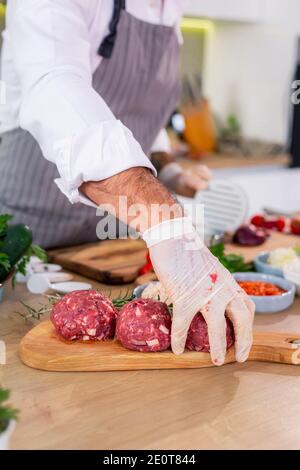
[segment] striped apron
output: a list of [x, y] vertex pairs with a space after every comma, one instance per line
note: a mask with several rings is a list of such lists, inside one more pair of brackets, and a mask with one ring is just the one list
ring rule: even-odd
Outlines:
[[[152, 145], [160, 129], [164, 127], [177, 102], [180, 90], [179, 81], [179, 44], [177, 34], [173, 27], [151, 24], [137, 19], [126, 11], [124, 0], [115, 0], [113, 15], [110, 25], [110, 32], [99, 47], [99, 53], [103, 58], [93, 77], [93, 87], [106, 102], [116, 117], [131, 130], [147, 155]], [[1, 134], [0, 157], [0, 213], [9, 213], [14, 215], [14, 223], [26, 223], [32, 229], [35, 242], [46, 248], [72, 245], [97, 241], [96, 228], [99, 219], [96, 215], [96, 210], [82, 204], [71, 204], [59, 190], [53, 180], [59, 177], [56, 166], [44, 158], [37, 142], [27, 131], [18, 128]]]

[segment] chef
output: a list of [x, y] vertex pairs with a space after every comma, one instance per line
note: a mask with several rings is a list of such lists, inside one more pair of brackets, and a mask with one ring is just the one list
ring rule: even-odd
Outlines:
[[[2, 80], [6, 85], [6, 103], [0, 110], [2, 142], [0, 150], [0, 211], [14, 214], [14, 221], [27, 223], [34, 232], [35, 241], [46, 248], [76, 244], [97, 240], [96, 227], [98, 220], [94, 209], [80, 203], [85, 192], [89, 192], [89, 186], [80, 188], [84, 182], [101, 181], [132, 168], [148, 168], [154, 174], [158, 172], [160, 180], [171, 189], [184, 194], [205, 188], [211, 176], [207, 168], [199, 166], [193, 174], [188, 174], [172, 161], [167, 133], [163, 128], [175, 107], [179, 97], [179, 50], [181, 39], [179, 27], [182, 5], [181, 0], [61, 0], [8, 0], [7, 22], [2, 53]], [[153, 154], [153, 166], [147, 156]]]
[[[231, 276], [209, 252], [167, 187], [183, 192], [204, 188], [210, 177], [208, 170], [202, 167], [190, 179], [169, 157], [156, 159], [156, 169], [148, 157], [151, 152], [168, 154], [168, 144], [164, 127], [179, 98], [179, 52], [181, 39], [179, 25], [183, 1], [174, 0], [8, 0], [6, 27], [2, 52], [2, 82], [6, 87], [6, 103], [0, 110], [1, 134], [0, 157], [0, 211], [13, 214], [15, 222], [24, 222], [32, 228], [36, 242], [48, 247], [94, 241], [96, 237], [95, 207], [109, 205], [115, 208], [114, 215], [132, 225], [134, 217], [123, 213], [119, 206], [120, 197], [127, 197], [128, 207], [135, 205], [143, 208], [139, 218], [139, 229], [149, 248], [156, 273], [165, 286], [174, 304], [172, 347], [175, 353], [183, 353], [188, 327], [197, 311], [201, 310], [208, 324], [212, 359], [218, 366], [224, 362], [226, 347], [226, 328], [225, 313], [233, 321], [236, 337], [236, 357], [241, 363], [247, 359], [252, 339], [253, 305]], [[150, 215], [153, 204], [173, 209], [161, 212], [154, 224]], [[157, 168], [162, 183], [157, 179]]]

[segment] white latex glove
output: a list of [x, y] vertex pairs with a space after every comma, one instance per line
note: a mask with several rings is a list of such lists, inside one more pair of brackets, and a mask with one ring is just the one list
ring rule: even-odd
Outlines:
[[164, 286], [173, 304], [172, 341], [172, 349], [175, 354], [181, 354], [184, 350], [189, 327], [196, 313], [201, 312], [207, 322], [212, 361], [216, 365], [223, 365], [226, 353], [226, 326], [225, 313], [232, 322], [235, 334], [235, 344], [236, 358], [239, 363], [247, 360], [252, 343], [252, 326], [254, 317], [255, 307], [252, 301], [239, 286], [232, 276], [204, 245], [189, 219], [183, 218], [164, 222], [146, 231], [143, 236], [148, 246], [154, 269], [159, 279]]
[[213, 177], [212, 173], [207, 166], [199, 164], [190, 169], [184, 169], [176, 163], [169, 163], [159, 172], [159, 180], [166, 186], [178, 194], [185, 196], [193, 197], [196, 192], [207, 189], [209, 184]]

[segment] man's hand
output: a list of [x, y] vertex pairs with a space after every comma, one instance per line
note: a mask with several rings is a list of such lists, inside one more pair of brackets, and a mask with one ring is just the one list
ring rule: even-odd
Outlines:
[[[183, 209], [171, 194], [153, 175], [150, 170], [140, 167], [127, 170], [100, 182], [88, 182], [83, 184], [80, 189], [83, 194], [97, 205], [110, 205], [114, 207], [114, 212], [119, 219], [129, 225], [136, 230], [141, 232], [165, 220], [182, 217], [183, 213]], [[136, 218], [135, 211], [127, 210], [135, 207], [139, 209], [139, 227], [135, 225]], [[127, 205], [125, 208], [120, 202], [121, 197], [127, 197]]]
[[152, 154], [151, 159], [153, 164], [157, 170], [159, 179], [164, 185], [177, 194], [186, 197], [194, 197], [197, 192], [207, 189], [209, 184], [213, 177], [212, 173], [206, 165], [197, 164], [190, 168], [185, 169], [176, 163], [171, 155], [162, 152], [160, 153], [156, 153]]
[[[153, 266], [158, 277], [166, 290], [168, 297], [173, 304], [172, 339], [172, 348], [174, 353], [181, 354], [184, 350], [189, 327], [195, 315], [200, 311], [207, 322], [212, 362], [219, 366], [224, 363], [226, 352], [226, 326], [225, 315], [232, 321], [235, 334], [235, 354], [238, 362], [243, 362], [247, 360], [252, 343], [252, 329], [255, 307], [252, 301], [239, 286], [231, 275], [209, 251], [191, 225], [184, 231], [180, 226], [180, 222], [186, 219], [177, 219], [162, 224], [149, 230], [144, 234], [144, 238], [148, 245]], [[168, 239], [165, 235], [168, 229], [170, 235]]]

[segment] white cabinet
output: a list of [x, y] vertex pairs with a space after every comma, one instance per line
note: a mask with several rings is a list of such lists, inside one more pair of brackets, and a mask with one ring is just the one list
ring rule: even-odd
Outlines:
[[185, 0], [185, 7], [184, 14], [187, 16], [193, 16], [202, 17], [220, 20], [252, 22], [258, 22], [264, 20], [266, 13], [266, 0]]

